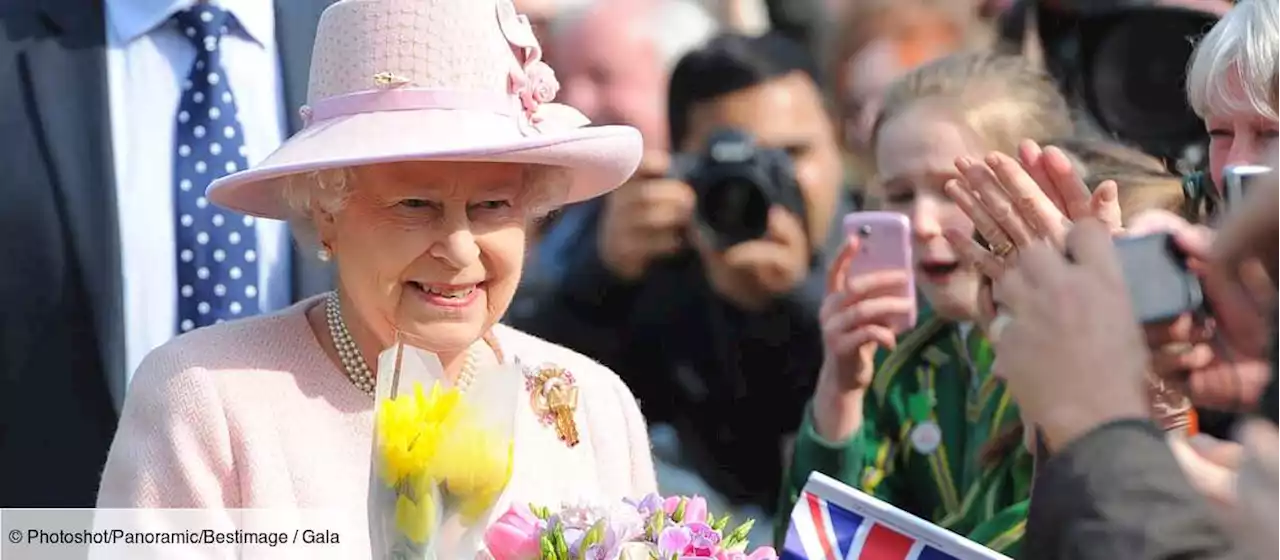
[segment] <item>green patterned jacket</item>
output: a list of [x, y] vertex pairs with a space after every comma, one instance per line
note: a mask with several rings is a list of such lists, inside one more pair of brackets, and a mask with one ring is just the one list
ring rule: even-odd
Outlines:
[[[923, 318], [918, 327], [902, 337], [896, 350], [877, 354], [877, 368], [871, 389], [867, 391], [862, 429], [846, 442], [825, 442], [813, 429], [811, 410], [807, 410], [797, 437], [792, 462], [782, 486], [776, 538], [781, 546], [790, 512], [811, 471], [817, 470], [1015, 559], [1023, 537], [1034, 461], [1019, 441], [993, 463], [983, 464], [981, 456], [986, 443], [1020, 424], [1019, 414], [1003, 384], [991, 374], [992, 353], [989, 344], [974, 330], [966, 341], [956, 324], [937, 317]], [[918, 437], [913, 444], [913, 432], [928, 423], [940, 428], [941, 440]]]

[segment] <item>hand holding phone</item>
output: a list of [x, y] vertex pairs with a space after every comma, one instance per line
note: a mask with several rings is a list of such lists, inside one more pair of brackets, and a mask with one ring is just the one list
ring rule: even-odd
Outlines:
[[898, 334], [914, 328], [916, 321], [914, 272], [909, 221], [904, 215], [891, 212], [858, 212], [845, 215], [844, 226], [853, 251], [846, 274], [851, 279], [885, 271], [900, 272], [905, 275], [906, 281], [897, 288], [883, 295], [911, 300], [912, 304], [908, 314], [895, 318], [892, 325]]
[[843, 221], [849, 243], [831, 271], [831, 286], [821, 308], [819, 316], [823, 332], [824, 352], [823, 376], [841, 392], [862, 389], [870, 384], [874, 366], [873, 359], [876, 348], [894, 348], [898, 335], [914, 326], [917, 315], [908, 224], [904, 216], [892, 213], [866, 212], [847, 215]]

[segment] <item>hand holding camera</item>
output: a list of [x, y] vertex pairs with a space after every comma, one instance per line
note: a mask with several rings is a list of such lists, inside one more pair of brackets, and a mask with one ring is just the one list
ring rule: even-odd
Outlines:
[[606, 197], [600, 226], [599, 253], [601, 260], [612, 273], [627, 281], [638, 281], [654, 261], [677, 253], [685, 248], [684, 238], [692, 216], [695, 203], [695, 195], [691, 188], [680, 180], [667, 178], [671, 160], [665, 152], [648, 152], [644, 157], [634, 179]]
[[1005, 381], [1028, 421], [1042, 429], [1047, 450], [1053, 453], [1093, 429], [1114, 420], [1150, 416], [1147, 401], [1147, 355], [1140, 328], [1134, 320], [1123, 273], [1107, 224], [1086, 218], [1072, 228], [1064, 243], [1073, 260], [1065, 257], [1059, 249], [1044, 241], [1024, 247], [1017, 266], [1007, 270], [997, 286], [997, 296], [1006, 320], [999, 336], [991, 332], [996, 358], [994, 369]]
[[744, 310], [759, 310], [799, 285], [808, 273], [812, 250], [807, 232], [804, 200], [795, 178], [792, 162], [784, 151], [757, 146], [751, 137], [740, 131], [729, 129], [712, 134], [703, 153], [676, 155], [670, 174], [688, 184], [696, 195], [690, 238], [702, 261], [709, 281], [716, 292]]
[[718, 250], [702, 231], [694, 231], [691, 236], [692, 243], [700, 256], [708, 281], [716, 292], [742, 309], [754, 311], [762, 309], [781, 295], [788, 293], [802, 282], [808, 273], [809, 263], [808, 239], [803, 226], [795, 216], [776, 206], [768, 211], [766, 235], [758, 239], [741, 242], [722, 251]]
[[[1141, 292], [1149, 303], [1139, 306], [1138, 317], [1143, 323], [1148, 346], [1151, 352], [1151, 368], [1157, 376], [1185, 387], [1193, 402], [1201, 406], [1223, 410], [1234, 410], [1251, 407], [1269, 379], [1269, 368], [1262, 358], [1267, 343], [1265, 321], [1243, 284], [1231, 281], [1209, 265], [1213, 232], [1205, 227], [1192, 225], [1169, 213], [1154, 211], [1135, 216], [1130, 232], [1142, 236], [1129, 239], [1120, 254], [1129, 264], [1128, 281], [1131, 293]], [[1166, 238], [1165, 247], [1141, 251], [1144, 240], [1147, 244]], [[1187, 285], [1197, 297], [1188, 298], [1184, 290], [1172, 289], [1174, 282]]]

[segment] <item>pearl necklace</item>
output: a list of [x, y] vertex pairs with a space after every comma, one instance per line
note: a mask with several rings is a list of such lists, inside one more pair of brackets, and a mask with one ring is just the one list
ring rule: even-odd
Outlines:
[[[325, 307], [326, 318], [330, 334], [347, 377], [355, 387], [370, 396], [374, 395], [376, 384], [376, 378], [355, 343], [342, 316], [340, 299], [336, 291], [328, 294]], [[476, 357], [473, 349], [468, 349], [456, 386], [459, 391], [465, 392], [473, 382]]]

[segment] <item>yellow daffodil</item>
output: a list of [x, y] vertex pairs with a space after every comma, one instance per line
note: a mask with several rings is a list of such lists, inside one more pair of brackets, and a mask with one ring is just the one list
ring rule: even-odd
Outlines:
[[406, 495], [400, 494], [396, 500], [395, 519], [397, 529], [416, 544], [423, 544], [427, 541], [436, 525], [437, 517], [437, 505], [433, 497], [429, 494], [419, 496], [416, 502]]
[[443, 481], [449, 494], [459, 499], [460, 512], [470, 522], [482, 515], [496, 501], [511, 477], [513, 466], [513, 445], [510, 438], [469, 423], [455, 424], [442, 442], [433, 469], [438, 479]]
[[382, 466], [381, 476], [388, 485], [394, 486], [406, 478], [424, 472], [438, 454], [441, 435], [450, 431], [449, 423], [458, 410], [460, 393], [453, 389], [443, 389], [437, 382], [427, 396], [420, 384], [415, 384], [412, 392], [380, 403], [376, 420], [378, 443]]

